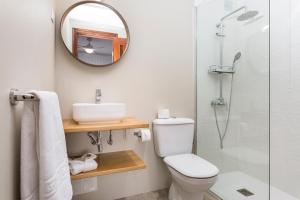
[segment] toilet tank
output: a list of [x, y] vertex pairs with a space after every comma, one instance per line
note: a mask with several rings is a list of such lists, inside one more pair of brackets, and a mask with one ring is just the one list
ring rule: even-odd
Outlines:
[[194, 120], [187, 118], [171, 118], [169, 119], [156, 119], [153, 121], [153, 125], [154, 143], [156, 152], [160, 157], [164, 157], [172, 155], [183, 154], [192, 152], [193, 141], [194, 135]]

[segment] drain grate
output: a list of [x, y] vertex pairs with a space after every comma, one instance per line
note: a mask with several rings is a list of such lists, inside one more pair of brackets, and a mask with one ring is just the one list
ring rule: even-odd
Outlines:
[[244, 188], [241, 189], [237, 190], [238, 192], [247, 197], [249, 196], [253, 196], [255, 194], [250, 191]]

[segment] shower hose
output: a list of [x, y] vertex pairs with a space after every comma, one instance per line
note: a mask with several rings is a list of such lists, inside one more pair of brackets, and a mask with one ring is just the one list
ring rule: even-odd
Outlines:
[[223, 134], [220, 127], [219, 122], [217, 111], [217, 104], [213, 104], [214, 113], [215, 117], [216, 126], [217, 128], [218, 134], [220, 141], [220, 148], [223, 149], [224, 145], [223, 145], [225, 137], [226, 137], [227, 132], [229, 124], [231, 111], [232, 96], [233, 90], [233, 86], [234, 74], [231, 74], [231, 80], [230, 93], [228, 106], [228, 110], [226, 120], [225, 128]]

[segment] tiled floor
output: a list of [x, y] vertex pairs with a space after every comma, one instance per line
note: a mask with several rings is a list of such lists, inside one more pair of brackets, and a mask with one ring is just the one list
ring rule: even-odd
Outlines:
[[120, 200], [168, 200], [168, 190], [159, 190], [161, 191], [152, 192], [144, 194], [134, 196], [130, 197], [123, 198], [121, 199], [117, 199]]

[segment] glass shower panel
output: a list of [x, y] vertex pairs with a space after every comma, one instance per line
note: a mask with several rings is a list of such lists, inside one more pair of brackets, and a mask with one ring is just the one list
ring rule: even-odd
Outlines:
[[204, 0], [196, 2], [197, 50], [197, 154], [216, 165], [220, 170], [218, 181], [211, 189], [211, 193], [225, 200], [241, 200], [245, 199], [256, 200], [269, 200], [269, 194], [269, 34], [269, 0]]

